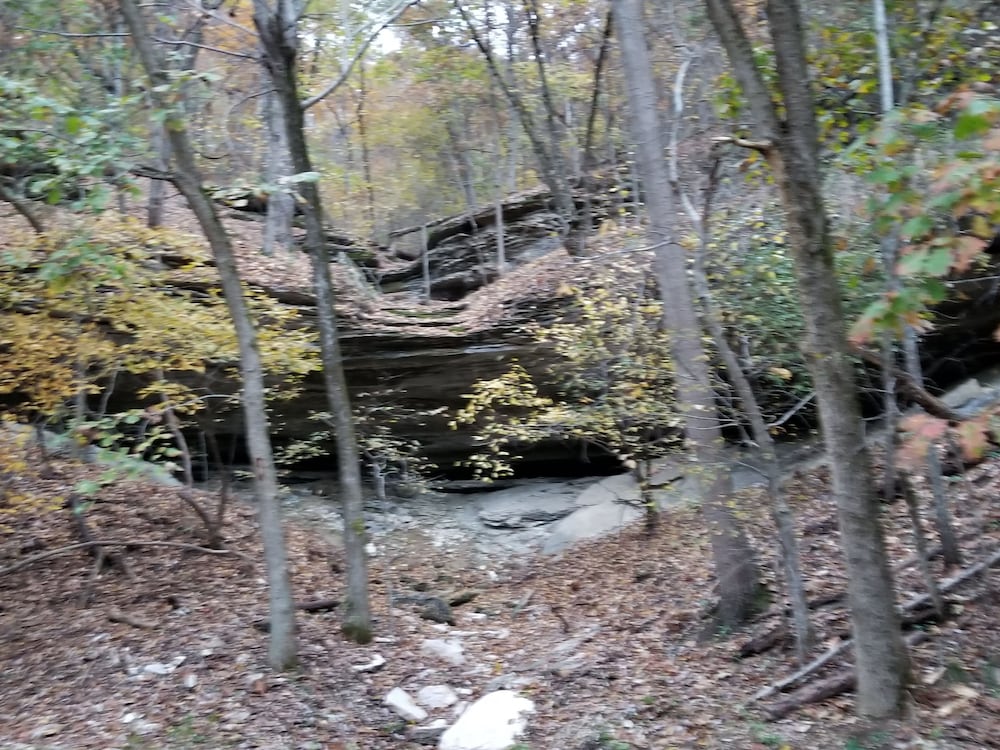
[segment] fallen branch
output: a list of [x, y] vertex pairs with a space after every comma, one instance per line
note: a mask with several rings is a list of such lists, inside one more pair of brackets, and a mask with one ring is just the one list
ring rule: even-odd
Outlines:
[[738, 652], [739, 659], [746, 658], [764, 653], [780, 645], [784, 645], [788, 641], [789, 633], [787, 626], [783, 621], [766, 631], [755, 636], [741, 645]]
[[31, 565], [52, 558], [68, 554], [77, 550], [98, 547], [172, 547], [212, 555], [229, 555], [237, 557], [250, 565], [254, 565], [255, 561], [243, 553], [228, 549], [218, 550], [187, 543], [162, 541], [120, 540], [92, 540], [69, 545], [26, 558], [5, 568], [0, 568], [0, 576], [11, 574]]
[[852, 645], [852, 641], [848, 640], [832, 646], [826, 653], [807, 664], [792, 674], [760, 690], [749, 698], [745, 705], [751, 704], [768, 697], [776, 693], [781, 692], [814, 673], [845, 651]]
[[[852, 667], [835, 674], [823, 680], [802, 688], [769, 707], [765, 711], [766, 718], [770, 721], [776, 721], [806, 705], [818, 702], [850, 691], [855, 688], [856, 678], [856, 670]], [[930, 634], [925, 631], [916, 631], [906, 638], [907, 647], [912, 647], [930, 638]]]
[[[785, 690], [805, 678], [815, 673], [853, 645], [853, 640], [846, 640], [832, 647], [824, 654], [794, 673], [762, 689], [749, 698], [745, 705], [751, 704]], [[941, 583], [940, 590], [941, 594], [948, 593], [969, 579], [1000, 562], [1000, 550], [996, 550], [992, 555]], [[930, 602], [930, 596], [925, 594], [912, 598], [901, 606], [902, 612], [910, 612], [927, 606]], [[919, 635], [920, 631], [910, 636], [910, 638]]]
[[295, 605], [295, 609], [309, 613], [318, 612], [331, 611], [339, 607], [341, 603], [339, 599], [322, 599], [298, 603]]
[[117, 608], [111, 608], [108, 612], [108, 621], [126, 624], [139, 629], [151, 629], [155, 627], [155, 623], [129, 614], [122, 611]]
[[718, 144], [728, 144], [735, 145], [739, 147], [757, 151], [766, 155], [773, 149], [774, 145], [772, 141], [768, 140], [756, 140], [748, 139], [736, 136], [719, 136], [712, 138], [713, 143]]
[[[310, 613], [331, 611], [339, 607], [342, 602], [338, 599], [331, 598], [295, 603], [294, 608], [299, 611]], [[267, 616], [263, 616], [257, 618], [251, 622], [251, 626], [260, 631], [266, 633], [270, 632], [270, 622]]]
[[[890, 375], [898, 381], [899, 387], [916, 403], [932, 416], [953, 422], [960, 422], [965, 421], [966, 417], [954, 410], [945, 403], [928, 392], [924, 387], [905, 371], [894, 366], [890, 368]], [[855, 345], [850, 348], [851, 353], [863, 360], [880, 368], [885, 367], [880, 354]]]
[[[73, 527], [95, 561], [92, 577], [88, 585], [92, 585], [106, 564], [110, 567], [117, 567], [129, 581], [135, 582], [135, 576], [122, 555], [105, 550], [103, 544], [94, 540], [94, 535], [86, 519], [85, 506], [81, 498], [73, 493], [68, 500]], [[84, 600], [89, 599], [89, 595], [84, 594]]]
[[[971, 578], [1000, 563], [1000, 549], [994, 551], [992, 555], [965, 569], [940, 584], [940, 593], [947, 593]], [[931, 602], [930, 594], [923, 594], [912, 598], [902, 605], [902, 611], [907, 612], [928, 606]]]
[[840, 672], [789, 695], [789, 696], [767, 708], [765, 712], [768, 721], [776, 721], [803, 706], [814, 703], [836, 696], [854, 689], [856, 680], [854, 669], [848, 669]]

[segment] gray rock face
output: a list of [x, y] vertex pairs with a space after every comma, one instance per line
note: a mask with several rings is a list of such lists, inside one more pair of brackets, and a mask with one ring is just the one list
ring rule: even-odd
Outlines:
[[578, 507], [577, 496], [579, 483], [535, 482], [491, 493], [479, 501], [478, 519], [487, 527], [499, 529], [519, 529], [535, 527], [556, 521], [572, 513]]
[[543, 546], [543, 552], [550, 554], [560, 552], [575, 543], [586, 539], [600, 537], [619, 529], [642, 516], [642, 511], [635, 506], [610, 500], [582, 507], [557, 524], [552, 533]]

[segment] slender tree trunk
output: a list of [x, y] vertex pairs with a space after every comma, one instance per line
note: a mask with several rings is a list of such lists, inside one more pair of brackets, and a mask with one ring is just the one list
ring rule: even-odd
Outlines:
[[361, 160], [366, 197], [366, 214], [370, 226], [369, 230], [373, 235], [376, 231], [376, 207], [375, 188], [372, 171], [372, 164], [368, 137], [367, 104], [367, 90], [364, 65], [362, 60], [358, 67], [359, 88], [356, 114], [361, 151]]
[[[163, 224], [167, 184], [166, 180], [154, 179], [150, 181], [147, 208], [147, 227], [156, 228]], [[154, 148], [156, 155], [156, 168], [164, 172], [167, 171], [170, 159], [170, 139], [163, 126], [157, 122], [152, 124], [152, 136]]]
[[[575, 221], [576, 210], [574, 197], [566, 175], [564, 159], [560, 150], [553, 148], [553, 140], [537, 125], [526, 103], [514, 83], [506, 78], [500, 69], [488, 38], [482, 35], [461, 0], [452, 0], [477, 46], [483, 54], [491, 74], [506, 98], [531, 143], [539, 168], [541, 178], [551, 192], [554, 205], [563, 227], [562, 236], [566, 236]], [[579, 245], [568, 244], [570, 254], [579, 253]], [[508, 6], [506, 13], [512, 13], [512, 8]]]
[[[892, 372], [896, 362], [896, 343], [891, 335], [886, 332], [882, 344], [882, 374], [885, 432], [883, 482], [883, 495], [888, 502], [896, 498], [897, 473], [896, 460], [897, 430], [899, 415], [895, 377]], [[872, 0], [879, 78], [879, 91], [882, 115], [887, 115], [894, 107], [891, 57], [884, 0]], [[898, 235], [894, 230], [881, 241], [881, 258], [889, 292], [897, 292], [901, 285], [895, 269], [898, 252]]]
[[932, 444], [928, 449], [926, 461], [927, 471], [933, 494], [935, 526], [941, 543], [943, 560], [948, 567], [960, 567], [963, 562], [957, 535], [950, 512], [941, 463], [938, 452], [939, 448], [937, 444]]
[[815, 640], [809, 617], [809, 607], [804, 585], [793, 514], [783, 487], [775, 446], [749, 379], [741, 368], [737, 357], [726, 338], [719, 311], [713, 300], [703, 264], [704, 254], [708, 239], [707, 234], [702, 234], [701, 248], [693, 276], [696, 289], [702, 301], [704, 319], [750, 424], [753, 437], [767, 480], [771, 516], [778, 532], [780, 558], [792, 611], [792, 618], [796, 640], [796, 657], [803, 665]]
[[913, 531], [918, 567], [924, 580], [933, 607], [939, 618], [944, 615], [944, 604], [939, 587], [933, 575], [929, 561], [929, 550], [919, 512], [919, 501], [908, 476], [904, 475], [901, 478], [903, 495], [906, 503]]
[[[292, 173], [282, 107], [275, 93], [266, 94], [264, 103], [267, 138], [266, 160], [264, 172], [265, 181], [275, 187], [279, 185], [281, 178], [288, 178]], [[263, 243], [263, 254], [271, 255], [278, 251], [289, 251], [293, 245], [292, 227], [295, 210], [295, 199], [290, 191], [293, 186], [288, 185], [280, 189], [274, 189], [268, 194]]]
[[860, 411], [847, 347], [845, 323], [821, 189], [819, 170], [817, 126], [809, 83], [803, 72], [808, 70], [799, 6], [796, 0], [767, 0], [766, 7], [786, 120], [780, 127], [772, 96], [755, 64], [751, 46], [731, 0], [705, 0], [711, 19], [725, 46], [737, 80], [747, 99], [759, 146], [769, 162], [782, 198], [806, 329], [804, 348], [814, 381], [825, 443], [831, 464], [843, 548], [849, 577], [848, 592], [855, 638], [859, 713], [876, 718], [897, 717], [903, 709], [909, 677], [909, 658], [901, 635], [892, 577], [887, 559], [868, 452], [864, 444]]
[[[322, 207], [317, 185], [313, 182], [302, 182], [300, 187], [304, 200], [306, 243], [312, 265], [325, 388], [337, 441], [338, 465], [344, 522], [345, 553], [347, 557], [347, 582], [342, 629], [346, 636], [360, 643], [370, 642], [372, 636], [361, 472], [359, 453], [340, 349], [328, 253], [323, 230]], [[286, 131], [293, 169], [299, 174], [313, 172], [304, 131], [304, 114], [297, 91], [296, 67], [298, 44], [296, 33], [299, 9], [289, 0], [277, 0], [273, 7], [267, 0], [254, 0], [254, 19], [265, 53], [265, 63], [284, 111]]]
[[507, 260], [506, 259], [506, 248], [505, 227], [503, 213], [503, 204], [502, 199], [498, 197], [494, 205], [497, 255], [496, 260], [498, 277], [503, 275], [506, 271]]
[[673, 231], [677, 216], [666, 167], [657, 112], [657, 98], [644, 32], [641, 0], [614, 0], [613, 7], [627, 82], [633, 139], [636, 144], [648, 212], [650, 242], [656, 249], [656, 271], [670, 339], [676, 382], [677, 404], [685, 424], [685, 437], [696, 465], [694, 469], [703, 510], [710, 532], [720, 597], [718, 613], [721, 624], [731, 627], [743, 622], [753, 613], [760, 584], [752, 550], [728, 505], [732, 487], [731, 475], [721, 455], [723, 446], [719, 418], [707, 358], [688, 280], [687, 258]]
[[[268, 578], [270, 635], [269, 646], [269, 663], [276, 671], [294, 667], [298, 659], [294, 608], [278, 498], [278, 486], [268, 430], [263, 369], [257, 345], [257, 335], [242, 290], [231, 243], [210, 201], [203, 192], [203, 185], [183, 120], [175, 114], [166, 124], [176, 165], [175, 184], [187, 200], [209, 242], [238, 340], [246, 437], [255, 477], [255, 489]], [[170, 82], [148, 36], [143, 19], [135, 0], [121, 0], [120, 5], [135, 47], [151, 84], [150, 90], [154, 103], [169, 111], [170, 106], [157, 91], [158, 86], [168, 87]]]
[[[928, 449], [927, 467], [933, 489], [936, 528], [940, 537], [946, 565], [961, 565], [961, 558], [944, 488], [936, 444]], [[888, 115], [895, 107], [892, 71], [892, 61], [885, 4], [884, 0], [872, 0], [880, 85], [880, 100], [883, 115]], [[894, 489], [895, 467], [891, 460], [895, 455], [896, 425], [898, 413], [894, 389], [886, 387], [887, 430], [886, 447], [886, 490]], [[881, 242], [883, 264], [890, 294], [903, 288], [895, 267], [899, 251], [899, 231], [894, 227]], [[913, 326], [906, 324], [903, 328], [903, 356], [906, 371], [918, 386], [923, 385], [918, 336]], [[895, 378], [884, 368], [885, 383], [895, 383]], [[886, 353], [887, 364], [894, 364], [894, 360]], [[922, 533], [915, 528], [915, 534]]]

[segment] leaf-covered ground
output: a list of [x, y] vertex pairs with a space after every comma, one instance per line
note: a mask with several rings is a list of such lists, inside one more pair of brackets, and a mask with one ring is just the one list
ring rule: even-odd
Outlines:
[[[32, 510], [31, 501], [64, 497], [79, 480], [100, 470], [60, 460], [45, 468], [36, 453], [14, 462], [19, 447], [5, 440], [5, 497], [17, 498], [27, 512], [6, 515], [0, 543], [0, 748], [356, 748], [360, 750], [413, 747], [406, 724], [381, 703], [390, 688], [448, 684], [468, 701], [502, 685], [517, 688], [537, 703], [525, 745], [536, 750], [600, 748], [1000, 748], [1000, 647], [995, 626], [1000, 610], [1000, 581], [994, 568], [950, 594], [956, 614], [945, 624], [925, 626], [932, 636], [913, 651], [915, 680], [909, 721], [873, 731], [853, 721], [849, 694], [811, 706], [772, 724], [763, 719], [769, 701], [740, 708], [754, 692], [796, 669], [787, 647], [739, 660], [739, 647], [778, 622], [778, 601], [745, 633], [719, 633], [709, 622], [713, 583], [706, 537], [695, 509], [666, 511], [660, 532], [650, 539], [637, 528], [575, 548], [560, 558], [512, 559], [485, 569], [441, 556], [404, 538], [373, 560], [373, 597], [378, 639], [365, 647], [341, 639], [336, 611], [299, 615], [302, 667], [295, 673], [275, 675], [266, 668], [266, 595], [253, 507], [234, 504], [225, 531], [226, 547], [244, 555], [209, 555], [178, 547], [119, 547], [129, 575], [117, 568], [98, 570], [85, 549], [18, 567], [20, 562], [78, 541], [69, 508]], [[123, 480], [107, 487], [85, 513], [96, 537], [106, 540], [202, 544], [200, 524], [171, 488]], [[820, 599], [842, 592], [844, 581], [826, 478], [821, 470], [797, 477], [790, 486], [801, 532], [810, 597]], [[999, 461], [993, 459], [950, 486], [968, 565], [1000, 549]], [[343, 556], [316, 530], [291, 525], [288, 534], [297, 601], [339, 597]], [[921, 592], [904, 507], [899, 503], [886, 506], [889, 545], [897, 565], [901, 601]], [[431, 624], [406, 605], [388, 607], [389, 592], [454, 593], [467, 589], [479, 595], [456, 609], [456, 626]], [[758, 490], [741, 493], [740, 504], [764, 566], [771, 570], [774, 537]], [[816, 656], [847, 633], [842, 602], [815, 609], [813, 618], [822, 636]], [[462, 666], [448, 666], [419, 650], [427, 637], [461, 641], [467, 658]], [[356, 671], [379, 653], [387, 662], [378, 672]], [[453, 708], [431, 713], [451, 720]]]

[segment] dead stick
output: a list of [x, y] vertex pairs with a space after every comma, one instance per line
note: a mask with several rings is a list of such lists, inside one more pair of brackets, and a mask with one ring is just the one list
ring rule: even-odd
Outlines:
[[[760, 690], [748, 699], [747, 705], [768, 697], [791, 686], [800, 680], [816, 672], [854, 644], [851, 639], [833, 647], [825, 654], [811, 662], [801, 669], [789, 676]], [[941, 583], [940, 588], [941, 593], [948, 593], [965, 581], [1000, 562], [1000, 550], [996, 550], [991, 556], [970, 567]], [[907, 612], [920, 608], [930, 602], [930, 596], [925, 594], [912, 598], [901, 607], [902, 611]]]
[[165, 547], [184, 549], [210, 555], [232, 555], [251, 565], [255, 564], [254, 560], [243, 553], [227, 549], [218, 550], [187, 543], [163, 541], [119, 540], [93, 540], [85, 542], [76, 543], [27, 558], [0, 570], [0, 576], [8, 575], [36, 563], [81, 549], [105, 546]]
[[112, 622], [126, 624], [139, 629], [154, 629], [155, 623], [129, 614], [118, 609], [113, 606], [108, 612], [107, 617]]
[[[947, 593], [967, 580], [1000, 563], [1000, 548], [989, 557], [963, 570], [954, 576], [942, 582], [939, 587], [941, 593]], [[929, 593], [910, 598], [902, 607], [902, 611], [911, 611], [925, 606], [932, 602]]]
[[[788, 695], [765, 710], [766, 716], [769, 721], [775, 721], [782, 718], [804, 706], [830, 698], [852, 690], [856, 683], [856, 668], [851, 667], [814, 684], [810, 684]], [[912, 647], [930, 638], [930, 634], [925, 631], [918, 631], [910, 634], [906, 639], [907, 646]]]

